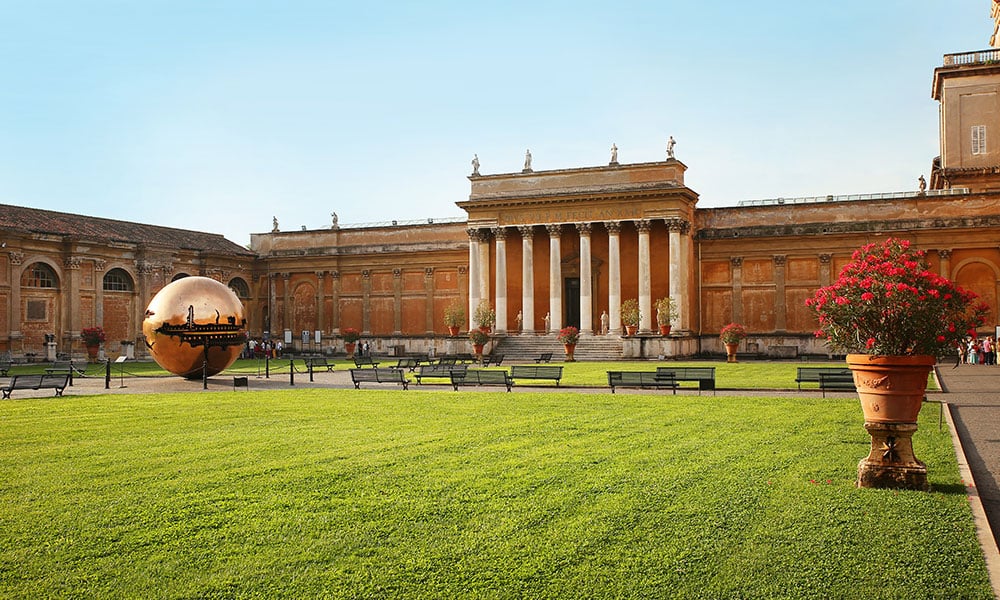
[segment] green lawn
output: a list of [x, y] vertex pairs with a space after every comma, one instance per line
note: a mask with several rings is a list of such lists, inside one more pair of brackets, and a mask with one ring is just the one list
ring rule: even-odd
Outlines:
[[934, 492], [855, 490], [856, 465], [869, 449], [856, 399], [592, 394], [313, 389], [242, 394], [219, 392], [25, 399], [0, 404], [0, 597], [341, 598], [993, 598], [947, 430], [938, 431], [936, 411], [925, 411], [913, 445], [928, 466]]

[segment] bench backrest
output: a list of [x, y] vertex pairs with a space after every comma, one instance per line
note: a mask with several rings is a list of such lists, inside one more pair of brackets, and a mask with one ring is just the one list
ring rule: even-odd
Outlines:
[[661, 377], [673, 377], [677, 379], [715, 379], [715, 367], [661, 367], [656, 368], [657, 374]]
[[801, 381], [819, 382], [821, 374], [834, 375], [850, 374], [849, 368], [845, 367], [798, 367], [797, 372], [796, 381]]
[[559, 365], [512, 365], [511, 376], [515, 378], [519, 377], [526, 378], [530, 378], [534, 377], [541, 378], [561, 378], [562, 371], [563, 367]]
[[365, 369], [358, 368], [354, 369], [350, 369], [351, 376], [353, 381], [377, 381], [377, 371], [374, 369]]

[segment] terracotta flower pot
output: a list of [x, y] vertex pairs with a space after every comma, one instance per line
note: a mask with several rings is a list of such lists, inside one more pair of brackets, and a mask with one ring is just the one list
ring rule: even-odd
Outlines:
[[345, 345], [345, 351], [347, 355], [347, 358], [353, 358], [356, 346], [356, 342], [345, 342], [344, 347]]
[[935, 357], [923, 355], [909, 356], [873, 356], [862, 354], [848, 354], [847, 363], [853, 374], [856, 387], [860, 398], [865, 421], [873, 423], [916, 423], [925, 393], [929, 373], [936, 361]]
[[726, 349], [727, 355], [727, 362], [733, 363], [737, 362], [736, 354], [739, 344], [738, 342], [734, 343], [724, 343]]
[[89, 362], [96, 362], [99, 350], [99, 345], [87, 345], [86, 348]]
[[459, 326], [448, 326], [449, 335], [454, 337], [458, 335], [460, 330]]
[[636, 325], [626, 325], [625, 327], [627, 336], [635, 336], [638, 328]]
[[663, 336], [668, 336], [670, 333], [671, 329], [671, 325], [667, 324], [669, 325], [659, 325], [660, 334]]
[[573, 362], [574, 358], [575, 344], [564, 344], [564, 348], [566, 356], [566, 362]]
[[476, 356], [481, 358], [483, 353], [484, 345], [485, 344], [473, 344], [473, 346], [474, 352]]

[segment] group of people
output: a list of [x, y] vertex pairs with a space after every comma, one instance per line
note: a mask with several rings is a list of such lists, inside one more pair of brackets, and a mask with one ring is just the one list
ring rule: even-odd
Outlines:
[[965, 346], [960, 348], [961, 358], [961, 362], [966, 364], [993, 365], [997, 365], [997, 351], [995, 338], [990, 336], [981, 339], [971, 338], [968, 340]]
[[283, 350], [283, 343], [279, 340], [273, 342], [269, 340], [265, 340], [249, 339], [245, 345], [242, 358], [261, 358], [265, 357], [272, 358], [279, 358]]

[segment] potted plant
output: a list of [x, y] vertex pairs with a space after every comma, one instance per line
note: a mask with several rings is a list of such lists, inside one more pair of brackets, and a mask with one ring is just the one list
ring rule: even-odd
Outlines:
[[857, 250], [832, 285], [819, 289], [806, 303], [817, 315], [819, 326], [815, 336], [826, 340], [832, 350], [846, 353], [848, 366], [852, 371], [864, 414], [866, 428], [872, 437], [872, 453], [859, 464], [858, 485], [862, 487], [896, 487], [927, 489], [926, 468], [912, 453], [912, 440], [929, 373], [939, 356], [954, 353], [967, 336], [975, 336], [977, 328], [984, 323], [989, 307], [976, 301], [976, 296], [930, 270], [923, 252], [913, 248], [908, 240], [889, 238], [882, 242], [869, 244]]
[[575, 347], [579, 339], [579, 329], [573, 326], [568, 326], [561, 329], [557, 337], [560, 342], [564, 344], [564, 348], [567, 357], [566, 362], [573, 362]]
[[727, 353], [727, 362], [737, 362], [736, 357], [736, 353], [739, 343], [748, 336], [746, 329], [742, 324], [734, 323], [729, 323], [720, 330], [720, 340], [725, 345]]
[[478, 305], [474, 313], [474, 319], [478, 327], [484, 332], [488, 333], [495, 323], [496, 319], [496, 314], [488, 299], [483, 299]]
[[88, 358], [91, 362], [96, 361], [100, 345], [106, 340], [106, 335], [102, 327], [97, 326], [89, 328], [83, 328], [81, 331], [81, 338], [88, 354]]
[[477, 357], [481, 358], [482, 357], [484, 345], [489, 341], [489, 335], [481, 329], [473, 329], [469, 331], [469, 337], [473, 345], [474, 351]]
[[456, 300], [446, 306], [444, 313], [444, 322], [448, 328], [450, 336], [457, 336], [461, 327], [466, 324], [466, 314], [463, 302]]
[[630, 336], [635, 335], [640, 321], [640, 313], [638, 299], [626, 299], [621, 306], [621, 320], [626, 329], [626, 334]]
[[661, 335], [669, 335], [672, 322], [678, 317], [678, 313], [675, 302], [672, 297], [668, 296], [656, 300], [654, 304], [657, 316], [657, 323], [659, 327]]
[[341, 330], [341, 337], [344, 342], [345, 351], [348, 358], [352, 358], [354, 354], [357, 342], [360, 338], [361, 334], [357, 329], [348, 327]]

